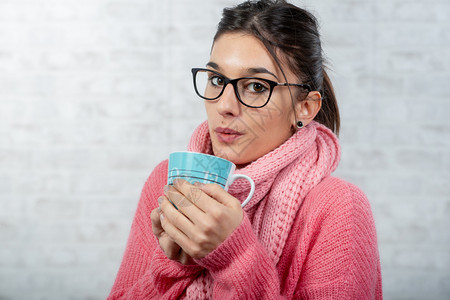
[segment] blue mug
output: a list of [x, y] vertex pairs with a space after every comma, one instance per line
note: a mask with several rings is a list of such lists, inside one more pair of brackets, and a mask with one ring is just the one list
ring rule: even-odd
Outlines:
[[251, 186], [249, 194], [242, 204], [242, 208], [249, 202], [255, 191], [255, 185], [253, 181], [249, 176], [241, 174], [233, 174], [236, 168], [236, 165], [225, 159], [207, 154], [192, 152], [174, 152], [169, 155], [168, 176], [168, 184], [173, 184], [173, 181], [178, 178], [183, 179], [191, 183], [199, 182], [207, 184], [213, 183], [217, 184], [227, 191], [229, 187], [236, 179], [241, 178], [248, 180]]

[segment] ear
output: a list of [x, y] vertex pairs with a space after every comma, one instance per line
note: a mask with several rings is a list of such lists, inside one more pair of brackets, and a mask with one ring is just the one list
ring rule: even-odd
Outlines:
[[320, 92], [316, 91], [310, 91], [304, 101], [300, 101], [295, 104], [296, 121], [294, 119], [294, 129], [296, 125], [295, 122], [297, 121], [301, 121], [305, 126], [311, 122], [316, 116], [320, 109], [322, 104], [322, 100]]

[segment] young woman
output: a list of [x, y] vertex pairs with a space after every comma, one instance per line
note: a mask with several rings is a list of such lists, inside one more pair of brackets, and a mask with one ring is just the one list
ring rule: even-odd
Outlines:
[[250, 202], [242, 209], [240, 204], [248, 194], [248, 182], [236, 181], [227, 192], [213, 184], [190, 184], [185, 181], [178, 181], [167, 187], [167, 160], [158, 165], [145, 184], [132, 227], [123, 261], [109, 299], [213, 299], [382, 299], [380, 266], [375, 227], [369, 203], [363, 193], [354, 185], [330, 176], [339, 163], [340, 150], [336, 134], [339, 129], [339, 113], [333, 89], [325, 70], [316, 19], [308, 12], [284, 1], [246, 1], [233, 8], [224, 9], [213, 44], [209, 61], [204, 68], [192, 69], [195, 90], [204, 101], [208, 119], [194, 131], [188, 147], [190, 151], [207, 153], [230, 160], [238, 166], [238, 172], [249, 176], [255, 181], [256, 191]]

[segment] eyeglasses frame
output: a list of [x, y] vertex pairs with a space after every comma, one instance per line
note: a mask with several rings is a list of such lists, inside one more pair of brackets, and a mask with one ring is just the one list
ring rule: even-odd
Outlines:
[[[311, 86], [307, 84], [283, 83], [281, 83], [267, 79], [255, 77], [243, 77], [234, 79], [230, 79], [224, 75], [216, 71], [210, 69], [202, 68], [192, 68], [191, 71], [193, 76], [193, 80], [194, 88], [198, 96], [206, 100], [211, 101], [218, 99], [223, 93], [227, 85], [231, 83], [234, 89], [235, 94], [239, 102], [245, 106], [252, 108], [261, 108], [267, 105], [269, 101], [272, 94], [273, 90], [276, 86], [294, 86], [301, 87], [307, 90], [309, 94], [312, 91]], [[269, 95], [266, 102], [263, 105], [257, 106], [248, 105], [241, 100], [238, 90], [237, 82], [243, 79], [254, 79], [267, 82], [270, 87]], [[217, 97], [212, 98], [208, 98], [201, 95], [197, 89], [196, 80], [196, 74], [200, 71], [205, 71], [214, 73], [223, 78], [224, 84], [222, 90]]]

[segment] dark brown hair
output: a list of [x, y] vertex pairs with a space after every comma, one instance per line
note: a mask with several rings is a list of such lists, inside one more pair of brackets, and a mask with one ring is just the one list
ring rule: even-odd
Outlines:
[[261, 40], [272, 56], [284, 74], [277, 52], [281, 54], [280, 58], [285, 60], [292, 72], [297, 75], [300, 83], [309, 84], [313, 90], [319, 91], [322, 96], [322, 107], [314, 119], [329, 128], [337, 134], [339, 133], [340, 123], [339, 111], [333, 87], [325, 69], [317, 19], [309, 12], [283, 0], [260, 0], [258, 1], [246, 1], [234, 7], [224, 9], [221, 20], [218, 25], [218, 29], [214, 37], [215, 42], [223, 33], [236, 32], [242, 32], [251, 34]]

